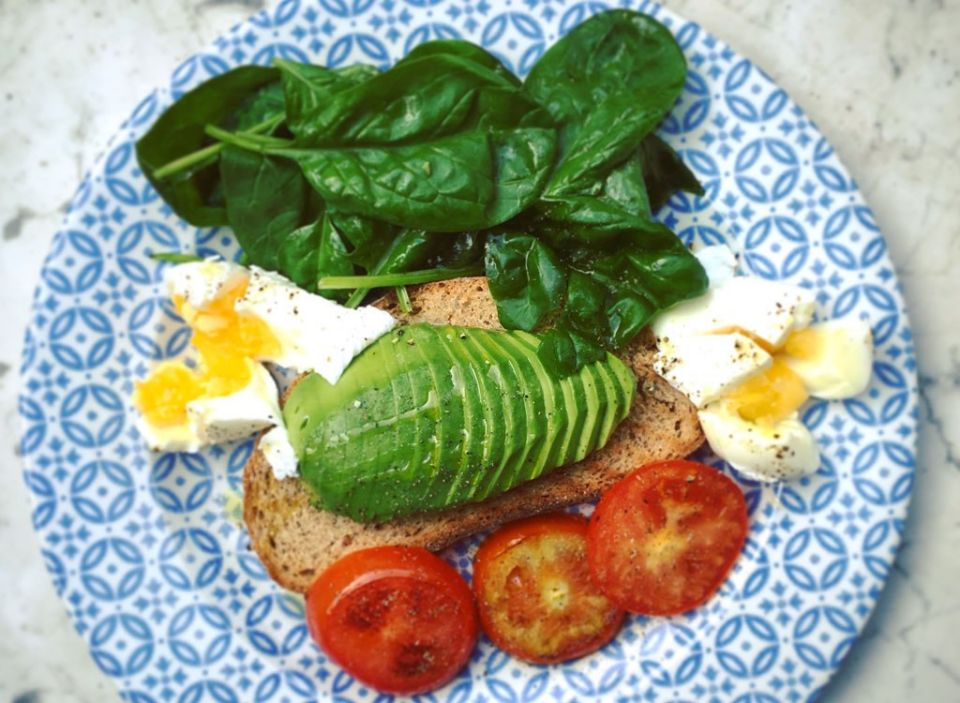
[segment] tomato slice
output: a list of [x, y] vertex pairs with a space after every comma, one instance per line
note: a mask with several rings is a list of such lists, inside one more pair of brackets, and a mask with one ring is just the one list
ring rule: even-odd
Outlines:
[[518, 521], [507, 525], [489, 536], [480, 547], [474, 561], [474, 588], [481, 622], [486, 633], [497, 646], [519, 658], [536, 663], [556, 663], [580, 657], [601, 647], [613, 638], [622, 623], [624, 613], [613, 605], [591, 582], [586, 560], [587, 544], [587, 519], [569, 514], [552, 514]]
[[618, 482], [602, 496], [590, 521], [588, 533], [588, 558], [592, 577], [601, 590], [617, 605], [633, 613], [653, 615], [671, 615], [688, 611], [704, 602], [721, 586], [742, 548], [747, 534], [747, 507], [742, 491], [730, 478], [709, 466], [689, 461], [666, 461], [645, 466]]
[[451, 679], [468, 661], [478, 635], [477, 615], [470, 588], [452, 567], [423, 548], [385, 546], [351, 552], [331, 565], [312, 585], [306, 596], [307, 623], [311, 635], [332, 660], [357, 679], [385, 693], [407, 694], [422, 693], [439, 687]]

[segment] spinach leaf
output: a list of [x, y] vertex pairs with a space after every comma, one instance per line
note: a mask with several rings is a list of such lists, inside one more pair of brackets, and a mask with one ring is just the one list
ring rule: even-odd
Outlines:
[[[228, 221], [238, 241], [252, 263], [284, 274], [299, 285], [310, 288], [311, 280], [293, 276], [292, 272], [281, 267], [280, 261], [287, 236], [293, 231], [316, 221], [321, 207], [296, 164], [280, 158], [227, 146], [221, 152], [220, 171], [226, 203]], [[302, 254], [300, 239], [293, 248]]]
[[[137, 159], [144, 174], [164, 200], [176, 214], [194, 226], [219, 226], [227, 224], [227, 214], [221, 198], [217, 160], [220, 147], [210, 141], [205, 132], [207, 124], [224, 125], [241, 122], [235, 113], [242, 111], [248, 116], [241, 127], [248, 127], [254, 112], [268, 120], [266, 106], [270, 101], [257, 102], [257, 95], [278, 81], [278, 72], [274, 69], [244, 65], [205, 82], [187, 93], [163, 113], [154, 125], [136, 144]], [[158, 176], [158, 170], [182, 159], [175, 172], [166, 177]], [[254, 101], [258, 106], [257, 110], [250, 109]]]
[[379, 221], [341, 212], [331, 208], [329, 212], [332, 223], [341, 234], [348, 246], [350, 260], [359, 267], [368, 272], [374, 268], [399, 231], [396, 227]]
[[643, 142], [638, 156], [642, 166], [644, 180], [649, 195], [650, 209], [655, 211], [665, 204], [672, 194], [678, 191], [684, 191], [701, 197], [705, 191], [696, 177], [679, 156], [668, 144], [652, 133]]
[[[354, 268], [347, 245], [300, 171], [296, 164], [284, 159], [226, 146], [221, 155], [220, 167], [226, 200], [229, 223], [246, 255], [248, 263], [279, 272], [306, 290], [315, 291], [319, 276], [354, 274]], [[345, 298], [343, 293], [320, 292], [330, 297]]]
[[259, 131], [259, 127], [266, 122], [273, 120], [280, 115], [285, 115], [285, 99], [281, 83], [277, 81], [268, 83], [248, 97], [222, 124], [223, 128], [233, 131], [245, 132], [251, 130]]
[[279, 242], [278, 263], [276, 270], [306, 289], [324, 296], [342, 301], [348, 296], [345, 292], [317, 290], [316, 283], [321, 276], [350, 275], [354, 274], [354, 267], [348, 256], [347, 247], [339, 233], [332, 224], [328, 214], [324, 213], [317, 221], [294, 230], [288, 234]]
[[[446, 234], [407, 229], [401, 231], [390, 237], [373, 237], [365, 242], [363, 248], [354, 252], [355, 260], [359, 260], [361, 254], [365, 262], [364, 267], [368, 275], [375, 276], [404, 273], [417, 269], [427, 264], [430, 259], [445, 251], [450, 250], [459, 238]], [[353, 307], [361, 302], [371, 290], [367, 287], [357, 288], [349, 299], [347, 305]]]
[[443, 234], [443, 240], [442, 244], [427, 262], [430, 267], [445, 268], [463, 268], [483, 261], [485, 249], [487, 233], [467, 231], [453, 235]]
[[436, 40], [423, 43], [412, 49], [397, 65], [430, 56], [442, 54], [459, 56], [489, 69], [516, 86], [520, 85], [521, 81], [494, 56], [482, 48], [468, 41], [459, 39]]
[[285, 101], [286, 121], [289, 130], [300, 140], [310, 140], [318, 137], [321, 127], [314, 119], [314, 115], [326, 106], [336, 92], [362, 83], [376, 76], [380, 72], [375, 67], [359, 64], [337, 69], [280, 60], [275, 63], [280, 72], [283, 97]]
[[492, 295], [496, 301], [500, 321], [506, 329], [533, 330], [541, 324], [549, 314], [559, 308], [566, 283], [567, 274], [557, 254], [549, 247], [533, 236], [521, 234], [499, 234], [490, 237], [486, 247], [485, 268]]
[[550, 113], [560, 126], [560, 162], [545, 190], [546, 200], [587, 191], [639, 148], [643, 140], [668, 112], [682, 89], [686, 74], [686, 64], [681, 50], [669, 30], [651, 17], [628, 10], [616, 10], [596, 15], [577, 27], [547, 51], [532, 69], [524, 86]]
[[505, 221], [522, 211], [540, 195], [553, 164], [555, 132], [550, 116], [517, 86], [480, 63], [456, 54], [438, 53], [398, 64], [387, 72], [331, 94], [298, 117], [311, 126], [300, 130], [295, 143], [281, 147], [262, 141], [234, 138], [234, 144], [298, 161], [308, 181], [329, 205], [341, 211], [383, 220], [402, 227], [440, 231], [487, 228]]
[[652, 210], [649, 193], [644, 176], [642, 161], [639, 154], [635, 154], [629, 158], [610, 172], [604, 180], [602, 197], [608, 201], [616, 204], [623, 210], [642, 221], [649, 222], [652, 217]]
[[449, 136], [411, 143], [377, 145], [363, 147], [267, 148], [265, 152], [293, 159], [299, 163], [307, 180], [329, 204], [343, 211], [385, 221], [400, 226], [441, 232], [492, 227], [509, 219], [528, 207], [539, 195], [551, 167], [554, 138], [553, 130], [536, 127], [497, 130], [475, 127]]
[[591, 194], [573, 194], [555, 199], [544, 199], [536, 206], [543, 219], [538, 224], [540, 232], [551, 238], [560, 249], [586, 242], [596, 245], [614, 240], [619, 234], [628, 231], [658, 232], [664, 229], [652, 217], [641, 165], [639, 158], [635, 155], [612, 170], [600, 184], [598, 192]]
[[624, 231], [613, 239], [591, 242], [547, 236], [545, 240], [519, 234], [490, 236], [487, 243], [486, 272], [502, 325], [510, 329], [532, 329], [543, 324], [553, 313], [557, 313], [554, 328], [544, 337], [539, 353], [547, 367], [559, 374], [569, 374], [604, 350], [617, 351], [632, 340], [657, 312], [703, 292], [707, 285], [706, 275], [698, 261], [665, 226], [653, 231]]
[[[298, 145], [328, 146], [388, 144], [450, 135], [475, 124], [481, 116], [497, 117], [491, 114], [493, 108], [503, 108], [510, 95], [502, 93], [505, 89], [526, 102], [529, 110], [540, 110], [537, 105], [496, 73], [479, 64], [455, 55], [440, 54], [413, 61], [400, 62], [387, 71], [350, 86], [330, 84], [315, 97], [308, 110], [299, 113], [296, 103], [287, 105], [291, 119], [309, 123], [310, 131], [298, 133]], [[303, 94], [303, 80], [295, 84], [289, 79], [286, 84], [288, 101]], [[330, 92], [329, 87], [339, 88]]]
[[588, 364], [601, 360], [605, 357], [605, 350], [597, 344], [588, 340], [573, 330], [568, 325], [560, 324], [545, 334], [538, 350], [538, 355], [549, 372], [561, 377], [571, 374]]
[[544, 193], [544, 199], [551, 200], [588, 191], [607, 176], [616, 166], [626, 160], [636, 149], [645, 136], [652, 132], [664, 115], [657, 109], [645, 109], [636, 105], [636, 97], [620, 97], [608, 100], [603, 106], [590, 114], [578, 129], [576, 139], [568, 145], [559, 165], [552, 175]]

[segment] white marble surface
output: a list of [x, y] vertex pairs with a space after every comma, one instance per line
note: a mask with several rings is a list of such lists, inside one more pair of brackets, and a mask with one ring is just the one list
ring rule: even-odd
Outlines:
[[[960, 295], [960, 3], [955, 0], [804, 0], [668, 0], [665, 4], [700, 23], [764, 67], [812, 115], [857, 178], [884, 231], [910, 307], [920, 366], [922, 390], [920, 456], [912, 513], [895, 570], [863, 637], [825, 694], [825, 701], [960, 701], [960, 464], [960, 324], [955, 307]], [[111, 684], [98, 671], [71, 627], [41, 564], [16, 454], [16, 370], [28, 303], [42, 259], [79, 178], [147, 88], [162, 82], [176, 63], [261, 6], [257, 0], [0, 0], [0, 123], [4, 128], [0, 160], [0, 301], [6, 333], [0, 339], [0, 703], [118, 701]]]

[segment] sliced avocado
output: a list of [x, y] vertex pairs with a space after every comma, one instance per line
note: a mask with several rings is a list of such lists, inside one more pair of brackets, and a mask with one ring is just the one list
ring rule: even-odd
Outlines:
[[478, 493], [478, 498], [482, 499], [505, 490], [504, 485], [516, 485], [528, 459], [534, 452], [533, 443], [538, 439], [539, 420], [538, 405], [542, 407], [535, 397], [538, 393], [531, 382], [533, 374], [526, 355], [513, 350], [500, 335], [487, 335], [478, 338], [489, 351], [507, 383], [508, 391], [505, 402], [511, 403], [518, 415], [522, 412], [523, 420], [515, 425], [511, 445], [505, 448], [504, 459], [495, 471], [486, 476], [482, 488]]
[[535, 354], [539, 340], [529, 334], [444, 326], [411, 325], [382, 336], [355, 359], [335, 386], [316, 375], [308, 375], [291, 391], [283, 413], [300, 464], [301, 480], [310, 488], [320, 506], [366, 523], [483, 499], [583, 456], [597, 448], [629, 410], [634, 382], [631, 371], [612, 356], [562, 379], [549, 375]]
[[[437, 398], [436, 407], [429, 409], [429, 431], [426, 438], [420, 479], [423, 483], [422, 490], [432, 493], [442, 493], [452, 480], [454, 467], [450, 461], [454, 451], [448, 445], [459, 447], [461, 440], [456, 428], [462, 425], [463, 397], [455, 388], [451, 375], [444, 370], [448, 362], [436, 328], [428, 328], [433, 334], [433, 339], [428, 338], [423, 342], [412, 347], [413, 351], [420, 355]], [[440, 417], [448, 412], [451, 416], [450, 423]]]
[[[543, 422], [546, 436], [535, 449], [538, 450], [527, 463], [528, 469], [522, 476], [523, 480], [537, 478], [547, 466], [549, 458], [555, 451], [566, 425], [566, 412], [560, 412], [559, 397], [562, 397], [559, 387], [562, 383], [558, 384], [542, 364], [531, 362], [530, 367], [536, 379], [536, 387], [542, 392], [543, 406]], [[538, 357], [539, 339], [527, 333], [519, 333], [504, 338], [504, 342], [524, 350], [526, 357], [531, 360]]]
[[598, 435], [595, 441], [599, 444], [607, 440], [618, 422], [618, 404], [624, 404], [624, 395], [614, 376], [605, 365], [599, 364], [594, 367], [598, 380], [599, 386], [607, 397], [598, 416]]
[[599, 435], [599, 419], [606, 399], [606, 394], [598, 379], [595, 368], [596, 364], [591, 364], [583, 367], [578, 375], [581, 386], [583, 390], [586, 412], [580, 435], [575, 445], [574, 454], [570, 457], [572, 462], [580, 461], [588, 455], [597, 445], [596, 441]]
[[[485, 391], [477, 372], [484, 360], [471, 358], [469, 349], [471, 345], [463, 343], [463, 333], [456, 333], [450, 328], [445, 328], [445, 333], [440, 336], [452, 379], [456, 377], [455, 387], [459, 385], [464, 400], [462, 424], [454, 428], [460, 434], [459, 455], [455, 460], [456, 475], [447, 487], [446, 500], [452, 504], [473, 493], [483, 466], [486, 437], [492, 429], [487, 426], [492, 421], [486, 417], [491, 411], [485, 407]], [[451, 337], [455, 334], [461, 343], [454, 343]], [[464, 360], [470, 360], [465, 365]]]
[[492, 350], [485, 345], [477, 344], [473, 339], [472, 344], [490, 362], [484, 375], [485, 385], [488, 389], [487, 402], [491, 407], [497, 408], [496, 421], [503, 430], [504, 435], [499, 457], [489, 463], [488, 469], [478, 488], [478, 496], [484, 496], [495, 490], [498, 481], [504, 470], [514, 462], [526, 434], [527, 418], [525, 405], [518, 400], [522, 397], [521, 382], [514, 367], [507, 362], [497, 350]]

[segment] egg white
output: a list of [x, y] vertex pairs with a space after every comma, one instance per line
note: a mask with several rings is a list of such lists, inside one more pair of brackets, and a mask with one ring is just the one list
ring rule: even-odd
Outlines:
[[654, 369], [675, 388], [683, 393], [699, 408], [717, 399], [736, 386], [769, 366], [772, 362], [772, 356], [747, 336], [735, 334], [694, 335], [660, 339]]
[[204, 445], [239, 440], [281, 422], [278, 389], [272, 377], [265, 367], [258, 363], [248, 360], [250, 379], [241, 389], [226, 395], [195, 400], [187, 403], [187, 412], [191, 422], [197, 427], [199, 437]]
[[784, 358], [788, 365], [803, 381], [809, 393], [816, 397], [826, 399], [841, 399], [856, 396], [866, 390], [871, 377], [873, 349], [871, 328], [867, 322], [859, 319], [836, 319], [812, 325], [809, 330], [816, 335], [819, 352], [814, 358], [802, 359], [785, 354]]
[[742, 276], [729, 279], [718, 287], [711, 287], [703, 296], [679, 304], [659, 316], [653, 324], [653, 330], [658, 339], [672, 339], [699, 334], [709, 334], [737, 329], [747, 332], [774, 347], [778, 347], [792, 331], [806, 327], [812, 319], [814, 308], [814, 295], [812, 291], [775, 281]]
[[729, 401], [722, 400], [711, 404], [699, 411], [699, 419], [708, 443], [715, 452], [741, 473], [750, 479], [767, 482], [791, 479], [815, 472], [820, 466], [819, 448], [815, 439], [796, 413], [778, 423], [768, 426], [743, 419]]

